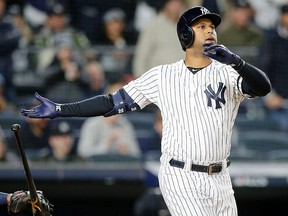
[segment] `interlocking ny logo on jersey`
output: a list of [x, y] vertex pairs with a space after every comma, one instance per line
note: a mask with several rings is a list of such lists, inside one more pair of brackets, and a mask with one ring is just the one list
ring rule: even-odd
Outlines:
[[[216, 92], [212, 89], [211, 84], [208, 85], [206, 90], [204, 91], [207, 97], [208, 101], [208, 107], [212, 107], [212, 99], [215, 100], [216, 107], [214, 108], [218, 109], [221, 108], [220, 101], [223, 104], [227, 103], [226, 102], [224, 95], [226, 88], [222, 82], [219, 82], [219, 84], [217, 92], [215, 93]], [[220, 94], [220, 98], [219, 96]]]

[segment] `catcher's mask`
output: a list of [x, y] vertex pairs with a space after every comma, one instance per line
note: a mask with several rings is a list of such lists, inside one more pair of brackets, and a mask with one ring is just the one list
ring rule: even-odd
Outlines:
[[209, 18], [215, 26], [216, 28], [221, 22], [221, 18], [218, 14], [212, 13], [207, 9], [204, 7], [200, 6], [196, 6], [189, 9], [182, 14], [178, 21], [177, 26], [177, 32], [180, 43], [184, 51], [193, 44], [194, 40], [194, 33], [192, 27], [191, 29], [191, 24], [197, 20], [201, 18]]

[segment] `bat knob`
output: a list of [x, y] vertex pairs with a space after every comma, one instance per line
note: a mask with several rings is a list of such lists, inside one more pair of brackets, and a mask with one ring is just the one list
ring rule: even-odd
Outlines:
[[12, 131], [16, 132], [20, 130], [21, 128], [22, 127], [18, 124], [13, 124], [11, 128]]

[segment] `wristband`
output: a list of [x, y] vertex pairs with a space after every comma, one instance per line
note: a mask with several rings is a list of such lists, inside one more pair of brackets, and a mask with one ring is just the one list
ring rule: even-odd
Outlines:
[[7, 201], [8, 193], [4, 193], [0, 192], [0, 205], [6, 205], [7, 203]]
[[245, 63], [242, 59], [239, 64], [238, 62], [238, 65], [232, 66], [234, 70], [235, 69], [236, 71], [240, 71], [243, 67]]

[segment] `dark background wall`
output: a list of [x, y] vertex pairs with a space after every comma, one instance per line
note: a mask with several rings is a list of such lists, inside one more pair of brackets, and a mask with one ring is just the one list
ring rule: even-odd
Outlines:
[[[142, 183], [122, 183], [117, 186], [115, 185], [102, 185], [95, 182], [93, 187], [93, 182], [83, 182], [80, 184], [76, 182], [69, 182], [58, 184], [44, 182], [39, 184], [39, 188], [44, 189], [46, 195], [54, 206], [54, 211], [53, 216], [78, 216], [82, 215], [89, 216], [136, 216], [134, 210], [140, 199], [146, 196], [146, 204], [145, 211], [147, 216], [158, 216], [157, 212], [161, 209], [162, 204], [162, 199], [161, 195], [147, 195], [148, 188], [146, 190]], [[254, 188], [235, 188], [235, 194], [238, 206], [239, 216], [261, 216], [286, 215], [288, 200], [288, 191], [286, 187], [281, 188], [268, 188], [264, 189]], [[2, 206], [0, 209], [0, 216], [7, 216], [7, 206]], [[11, 192], [15, 185], [10, 184], [10, 186], [7, 185], [3, 187]], [[25, 182], [17, 182], [18, 188], [25, 188]]]

